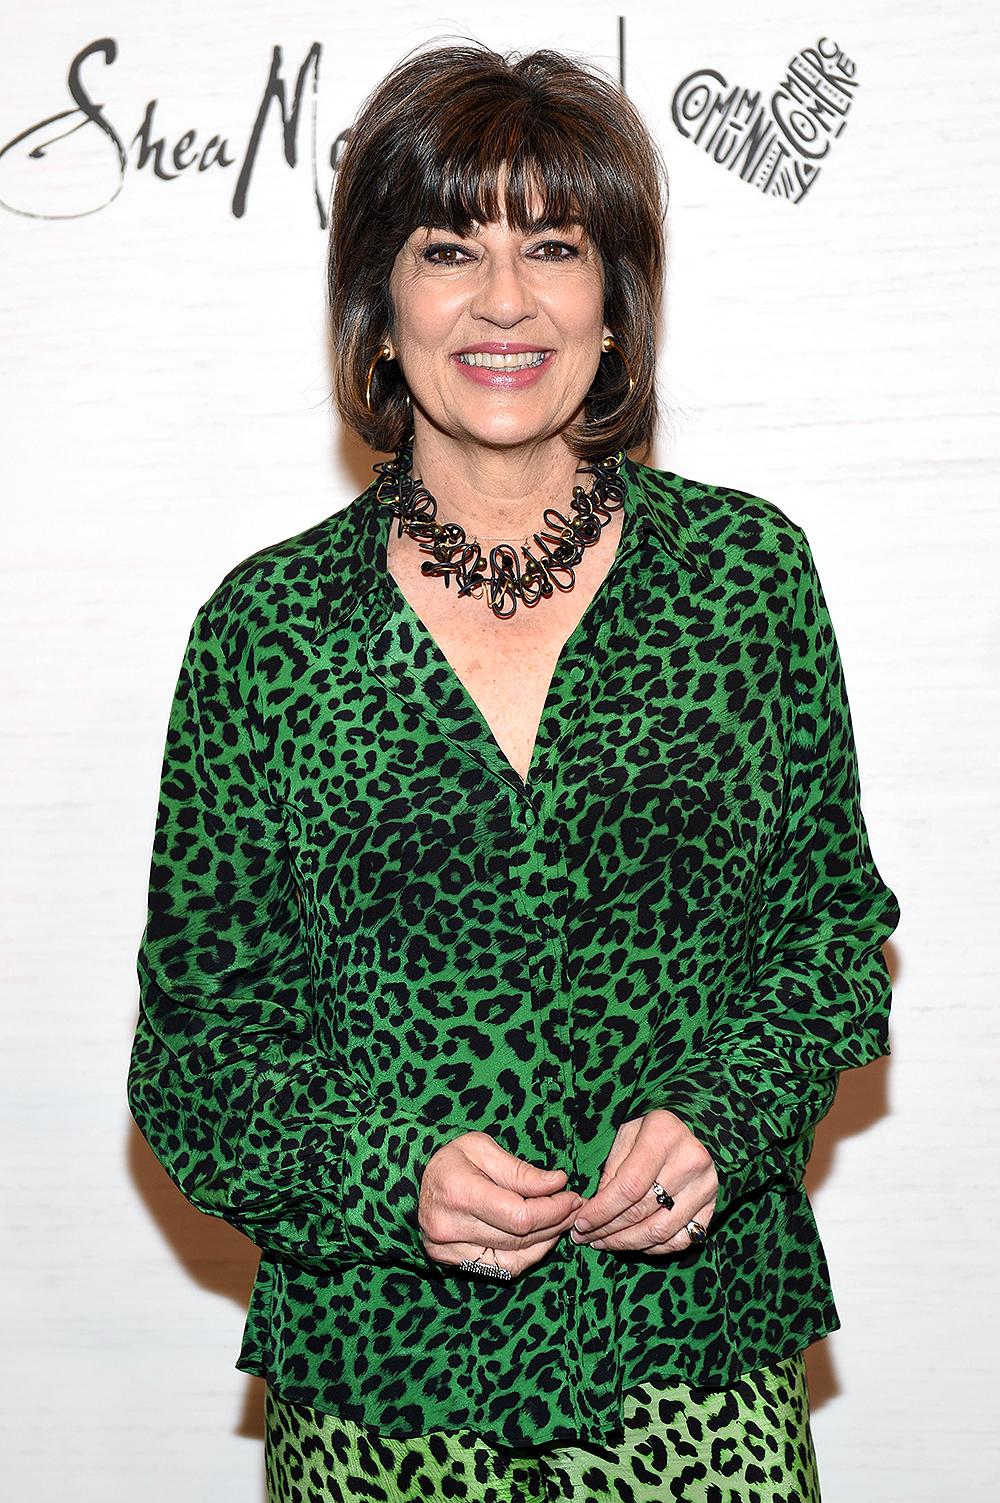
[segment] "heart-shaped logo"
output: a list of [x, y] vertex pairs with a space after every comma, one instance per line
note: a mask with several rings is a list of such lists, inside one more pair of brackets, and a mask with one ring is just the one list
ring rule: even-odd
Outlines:
[[767, 195], [799, 202], [819, 178], [821, 162], [845, 128], [858, 84], [855, 64], [830, 38], [822, 37], [814, 47], [804, 48], [789, 61], [786, 76], [767, 102], [756, 92], [728, 83], [718, 71], [705, 68], [687, 76], [676, 89], [672, 103], [672, 117], [677, 129], [726, 169]]

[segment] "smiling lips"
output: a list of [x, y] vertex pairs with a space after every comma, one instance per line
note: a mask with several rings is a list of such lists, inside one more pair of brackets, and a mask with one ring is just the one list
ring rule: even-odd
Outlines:
[[465, 376], [477, 383], [507, 390], [518, 389], [534, 383], [542, 374], [551, 351], [539, 348], [505, 344], [485, 344], [456, 352], [451, 358]]
[[524, 368], [542, 363], [545, 357], [545, 351], [526, 351], [528, 352], [510, 353], [472, 352], [460, 354], [457, 358], [464, 364], [495, 370], [511, 370]]

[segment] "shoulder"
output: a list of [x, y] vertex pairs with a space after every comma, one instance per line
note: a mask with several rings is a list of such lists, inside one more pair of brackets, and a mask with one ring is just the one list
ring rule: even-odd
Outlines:
[[799, 573], [803, 566], [811, 568], [811, 557], [804, 531], [773, 503], [739, 489], [687, 479], [671, 471], [634, 464], [632, 471], [650, 520], [660, 528], [668, 545], [672, 540], [697, 570], [713, 577], [740, 565], [755, 575], [761, 570]]
[[315, 629], [320, 617], [328, 615], [332, 604], [358, 591], [365, 568], [372, 531], [373, 509], [369, 490], [340, 510], [301, 533], [260, 550], [240, 562], [226, 576], [203, 607], [200, 616], [220, 639], [239, 635], [253, 638], [273, 628]]

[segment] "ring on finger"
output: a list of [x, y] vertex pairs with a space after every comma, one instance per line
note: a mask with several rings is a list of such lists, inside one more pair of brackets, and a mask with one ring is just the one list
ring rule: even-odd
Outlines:
[[652, 1190], [658, 1205], [662, 1208], [668, 1210], [673, 1209], [675, 1203], [673, 1197], [655, 1180], [652, 1185]]
[[695, 1220], [691, 1220], [686, 1223], [685, 1229], [689, 1234], [691, 1246], [702, 1246], [707, 1240], [708, 1232], [706, 1226]]
[[[460, 1262], [459, 1267], [460, 1271], [477, 1274], [483, 1277], [503, 1282], [511, 1280], [513, 1276], [511, 1271], [500, 1264], [494, 1249], [484, 1247], [483, 1252], [472, 1259], [465, 1259]], [[493, 1263], [483, 1261], [487, 1252], [492, 1253]]]

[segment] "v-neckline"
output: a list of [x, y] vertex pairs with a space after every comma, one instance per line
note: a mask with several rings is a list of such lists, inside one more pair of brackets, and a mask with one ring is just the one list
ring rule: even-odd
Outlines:
[[633, 521], [632, 508], [627, 498], [622, 527], [617, 543], [615, 554], [596, 590], [557, 653], [546, 689], [531, 745], [526, 778], [521, 776], [500, 744], [477, 700], [460, 676], [438, 641], [403, 592], [396, 578], [388, 571], [387, 546], [393, 519], [389, 517], [380, 541], [378, 557], [381, 561], [381, 576], [389, 612], [385, 625], [395, 616], [405, 621], [413, 632], [425, 639], [429, 652], [451, 680], [453, 686], [475, 717], [486, 741], [520, 790], [529, 791], [545, 723], [563, 663], [577, 650], [577, 639], [590, 630], [596, 611], [604, 607], [610, 585], [622, 562], [633, 546]]

